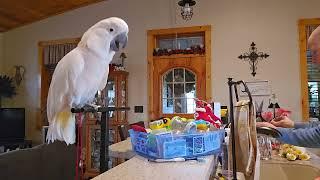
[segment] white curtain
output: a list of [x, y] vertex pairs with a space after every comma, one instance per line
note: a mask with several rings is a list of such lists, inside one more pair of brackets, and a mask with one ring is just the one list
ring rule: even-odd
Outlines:
[[67, 44], [59, 44], [49, 45], [44, 47], [44, 63], [46, 66], [49, 65], [55, 65], [68, 53], [78, 45], [74, 43], [69, 43]]

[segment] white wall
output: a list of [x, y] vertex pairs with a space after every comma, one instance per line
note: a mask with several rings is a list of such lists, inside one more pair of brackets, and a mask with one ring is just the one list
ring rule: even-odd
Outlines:
[[[121, 17], [126, 20], [130, 28], [129, 41], [126, 51], [128, 55], [127, 65], [129, 73], [129, 106], [133, 109], [133, 105], [144, 105], [144, 112], [147, 112], [147, 88], [146, 31], [150, 29], [212, 24], [212, 73], [213, 95], [215, 101], [219, 101], [228, 105], [227, 77], [234, 77], [245, 80], [252, 80], [248, 64], [237, 59], [240, 54], [247, 52], [251, 42], [255, 41], [259, 50], [267, 52], [271, 55], [266, 61], [259, 63], [256, 79], [268, 80], [272, 82], [273, 91], [277, 94], [281, 104], [294, 111], [293, 118], [297, 119], [301, 118], [300, 97], [299, 57], [297, 20], [301, 18], [309, 18], [320, 17], [320, 2], [316, 0], [311, 0], [307, 2], [303, 0], [248, 0], [244, 1], [236, 0], [198, 0], [195, 9], [194, 18], [188, 22], [181, 20], [175, 0], [141, 0], [137, 1], [127, 0], [108, 0], [107, 2], [103, 2], [82, 8], [13, 30], [4, 34], [4, 53], [5, 57], [4, 68], [8, 72], [14, 64], [23, 64], [26, 68], [26, 78], [19, 90], [19, 95], [13, 100], [7, 101], [9, 106], [22, 106], [27, 108], [27, 137], [39, 140], [39, 131], [35, 131], [36, 112], [40, 105], [40, 91], [39, 70], [37, 52], [37, 45], [38, 41], [76, 37], [80, 37], [85, 30], [99, 20], [106, 17], [115, 16]], [[146, 118], [148, 114], [136, 115], [131, 110], [129, 117], [131, 122]]]

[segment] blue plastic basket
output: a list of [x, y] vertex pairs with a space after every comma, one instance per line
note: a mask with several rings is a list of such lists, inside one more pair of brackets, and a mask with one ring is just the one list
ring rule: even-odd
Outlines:
[[129, 131], [133, 150], [138, 154], [145, 157], [153, 159], [168, 159], [180, 157], [188, 158], [192, 158], [200, 156], [215, 154], [221, 152], [221, 148], [222, 142], [224, 138], [224, 130], [219, 130], [205, 133], [187, 134], [182, 134], [176, 135], [171, 133], [157, 134], [155, 135], [142, 132], [138, 132], [131, 129]]

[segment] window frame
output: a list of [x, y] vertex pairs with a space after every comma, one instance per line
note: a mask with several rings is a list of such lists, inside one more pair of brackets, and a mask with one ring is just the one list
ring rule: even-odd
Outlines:
[[[163, 100], [166, 99], [172, 99], [173, 101], [173, 106], [175, 105], [174, 102], [175, 99], [192, 99], [190, 98], [182, 97], [178, 98], [180, 97], [175, 98], [174, 95], [174, 84], [179, 84], [183, 83], [184, 85], [184, 94], [186, 91], [186, 84], [189, 83], [194, 83], [195, 85], [196, 93], [195, 91], [196, 96], [195, 99], [197, 96], [198, 91], [197, 88], [197, 73], [188, 68], [184, 67], [174, 67], [166, 70], [161, 76], [161, 86], [159, 86], [160, 90], [160, 102], [159, 100], [160, 106], [160, 110], [162, 115], [166, 116], [170, 116], [173, 114], [183, 114], [181, 115], [189, 114], [194, 114], [194, 112], [192, 113], [179, 113], [175, 112], [175, 108], [174, 107], [173, 113], [164, 113], [163, 108]], [[164, 77], [171, 71], [172, 71], [173, 81], [170, 83], [168, 83], [173, 85], [172, 88], [173, 88], [172, 93], [172, 98], [165, 98], [163, 97], [163, 93]], [[174, 79], [174, 70], [176, 69], [183, 69], [184, 71], [184, 81], [180, 82], [175, 82]], [[195, 77], [195, 81], [186, 81], [186, 71], [187, 71], [191, 72], [194, 76]], [[187, 105], [186, 108], [188, 107]]]
[[300, 69], [301, 99], [302, 119], [302, 121], [309, 121], [309, 102], [308, 77], [307, 56], [306, 57], [307, 49], [306, 28], [306, 26], [311, 25], [315, 25], [320, 24], [320, 18], [313, 18], [311, 19], [300, 19], [298, 22], [299, 38], [300, 58]]

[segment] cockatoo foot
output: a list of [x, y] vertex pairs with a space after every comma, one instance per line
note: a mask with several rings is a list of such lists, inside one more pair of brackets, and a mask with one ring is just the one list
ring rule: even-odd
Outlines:
[[88, 108], [88, 109], [92, 108], [96, 111], [98, 111], [98, 108], [102, 106], [100, 106], [95, 104], [85, 104], [83, 108], [86, 108], [84, 109]]
[[95, 119], [100, 120], [101, 116], [101, 113], [97, 112], [99, 107], [101, 107], [101, 106], [94, 104], [85, 104], [84, 108], [92, 108], [96, 111], [94, 113], [93, 111], [94, 118], [97, 118]]

